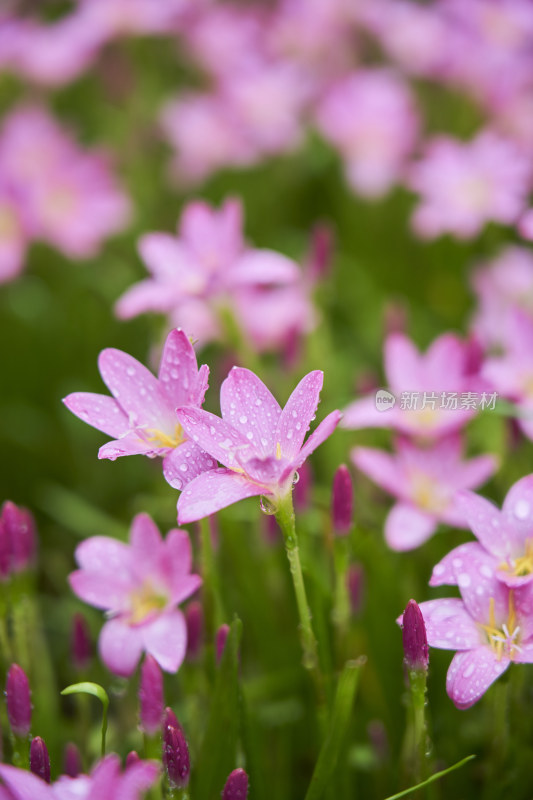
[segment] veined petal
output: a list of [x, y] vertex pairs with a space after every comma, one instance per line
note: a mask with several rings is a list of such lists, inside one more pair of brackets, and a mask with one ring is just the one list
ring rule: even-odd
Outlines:
[[175, 489], [182, 490], [185, 485], [202, 473], [217, 466], [215, 459], [190, 440], [188, 440], [172, 450], [164, 457], [163, 464], [163, 474], [168, 483]]
[[458, 709], [467, 709], [478, 701], [489, 687], [507, 668], [510, 662], [508, 658], [504, 656], [499, 661], [489, 646], [482, 646], [472, 650], [457, 653], [452, 660], [447, 675], [446, 688], [448, 694]]
[[252, 446], [255, 454], [267, 456], [273, 454], [276, 448], [276, 427], [282, 412], [278, 403], [263, 382], [253, 372], [244, 368], [234, 367], [221, 385], [220, 400], [221, 410], [223, 419], [241, 433]]
[[154, 657], [162, 669], [168, 672], [175, 673], [183, 661], [185, 655], [187, 643], [187, 635], [185, 617], [179, 610], [159, 615], [154, 621], [140, 628], [145, 650]]
[[115, 674], [128, 678], [133, 672], [140, 658], [143, 648], [143, 626], [129, 626], [118, 618], [114, 618], [105, 623], [101, 631], [98, 645], [101, 658], [105, 665]]
[[444, 598], [423, 602], [419, 606], [423, 616], [428, 643], [430, 646], [442, 649], [461, 650], [467, 650], [478, 647], [483, 643], [482, 636], [478, 627], [468, 612], [462, 600], [458, 598]]
[[456, 582], [468, 611], [476, 622], [487, 625], [491, 617], [491, 609], [493, 607], [495, 622], [498, 626], [507, 621], [509, 613], [509, 589], [497, 577], [495, 569], [495, 558], [482, 547], [468, 549], [468, 559], [456, 558], [451, 562], [456, 576]]
[[245, 498], [262, 494], [268, 494], [268, 488], [249, 481], [245, 476], [228, 469], [217, 469], [205, 472], [187, 485], [180, 497], [178, 503], [178, 524], [184, 524], [209, 516], [219, 510]]
[[293, 462], [295, 468], [300, 467], [316, 448], [321, 444], [334, 432], [342, 417], [342, 413], [338, 410], [334, 410], [324, 418], [310, 435]]
[[127, 580], [111, 577], [109, 572], [103, 573], [98, 573], [80, 569], [72, 572], [68, 577], [69, 583], [73, 592], [86, 603], [100, 609], [118, 612], [125, 611], [128, 606], [128, 596], [136, 587], [136, 583], [132, 580]]
[[393, 550], [402, 551], [414, 549], [431, 537], [435, 531], [437, 522], [434, 517], [421, 511], [410, 505], [398, 502], [390, 511], [385, 523], [385, 538], [387, 543]]
[[197, 359], [192, 344], [183, 330], [174, 328], [168, 335], [163, 349], [158, 376], [159, 380], [164, 387], [170, 403], [173, 408], [184, 405], [196, 404], [198, 375]]
[[127, 353], [113, 348], [107, 348], [100, 353], [98, 361], [100, 372], [104, 381], [129, 418], [130, 426], [146, 426], [159, 429], [173, 421], [174, 410], [154, 375], [138, 361]]
[[388, 453], [374, 448], [364, 447], [356, 447], [351, 452], [351, 459], [354, 465], [369, 477], [374, 482], [386, 491], [398, 498], [405, 498], [407, 494], [407, 483], [404, 470], [401, 469], [396, 458]]
[[127, 415], [123, 411], [118, 402], [114, 398], [101, 394], [84, 392], [70, 393], [63, 402], [69, 410], [85, 422], [112, 437], [119, 437], [126, 433], [129, 427]]
[[213, 414], [204, 410], [190, 407], [183, 407], [176, 410], [179, 422], [191, 440], [221, 463], [229, 467], [236, 465], [236, 451], [244, 451], [250, 447], [247, 439], [227, 422]]
[[282, 453], [290, 462], [298, 455], [312, 420], [315, 416], [323, 383], [323, 371], [316, 370], [307, 374], [299, 383], [293, 391], [280, 415], [274, 435], [275, 441], [280, 443]]
[[486, 550], [495, 556], [503, 559], [507, 557], [509, 548], [506, 534], [507, 526], [504, 518], [499, 510], [495, 505], [484, 498], [472, 492], [464, 490], [457, 493], [454, 501], [457, 508], [463, 513], [470, 528], [476, 537]]

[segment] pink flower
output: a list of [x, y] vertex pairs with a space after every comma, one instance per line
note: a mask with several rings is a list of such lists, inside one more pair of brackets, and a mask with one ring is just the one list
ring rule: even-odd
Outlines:
[[90, 775], [80, 775], [74, 778], [63, 775], [51, 785], [35, 775], [25, 770], [5, 764], [0, 764], [0, 774], [4, 787], [0, 787], [0, 799], [5, 800], [62, 800], [100, 800], [104, 798], [119, 798], [123, 800], [139, 800], [155, 782], [159, 773], [159, 768], [154, 762], [140, 761], [128, 767], [122, 773], [119, 756], [111, 754], [97, 763]]
[[464, 425], [476, 412], [470, 396], [480, 388], [480, 381], [476, 374], [477, 365], [472, 364], [473, 346], [452, 334], [443, 334], [432, 343], [425, 354], [420, 354], [413, 343], [403, 333], [393, 333], [387, 337], [384, 350], [384, 365], [388, 386], [393, 395], [394, 403], [378, 409], [376, 395], [355, 401], [346, 408], [341, 427], [356, 429], [368, 427], [392, 428], [406, 434], [431, 439], [453, 431]]
[[352, 188], [363, 196], [378, 197], [386, 193], [401, 176], [405, 162], [415, 144], [418, 132], [418, 117], [414, 100], [406, 83], [394, 72], [384, 69], [367, 69], [348, 74], [331, 87], [322, 100], [317, 111], [318, 126], [324, 136], [336, 146], [344, 160], [347, 179]]
[[213, 460], [188, 439], [180, 425], [175, 412], [178, 406], [202, 406], [207, 385], [209, 370], [205, 364], [198, 370], [194, 349], [184, 331], [175, 328], [167, 337], [163, 351], [157, 378], [143, 365], [125, 352], [110, 348], [103, 350], [99, 357], [99, 370], [113, 397], [93, 393], [79, 392], [68, 395], [63, 401], [68, 408], [81, 419], [94, 427], [115, 438], [100, 448], [99, 457], [113, 460], [121, 456], [140, 454], [163, 457], [163, 469], [165, 476], [177, 489], [200, 473], [214, 466]]
[[304, 444], [305, 435], [316, 412], [324, 374], [320, 371], [311, 372], [302, 379], [291, 395], [283, 411], [267, 388], [255, 374], [246, 369], [233, 367], [221, 388], [221, 403], [222, 419], [201, 409], [178, 409], [179, 420], [191, 439], [217, 459], [225, 467], [207, 471], [190, 483], [181, 495], [178, 504], [178, 519], [181, 524], [205, 517], [241, 499], [264, 494], [275, 505], [291, 491], [296, 471], [306, 459], [334, 430], [340, 420], [340, 413], [334, 410], [319, 425]]
[[445, 136], [436, 137], [428, 143], [424, 157], [411, 168], [410, 187], [422, 196], [412, 219], [414, 230], [423, 238], [432, 238], [449, 232], [462, 240], [476, 236], [487, 222], [493, 221], [508, 225], [515, 223], [525, 207], [531, 184], [531, 159], [511, 140], [506, 139], [486, 129], [470, 142], [461, 142]]
[[438, 524], [444, 523], [454, 527], [468, 527], [468, 517], [457, 500], [457, 492], [461, 489], [478, 487], [492, 475], [497, 466], [496, 459], [488, 454], [464, 461], [462, 457], [462, 442], [457, 434], [435, 442], [430, 448], [420, 448], [405, 439], [398, 439], [396, 454], [392, 455], [373, 448], [357, 447], [351, 453], [353, 463], [376, 483], [399, 500], [389, 514], [385, 523], [385, 539], [391, 548], [397, 550], [408, 550], [417, 547], [433, 535]]
[[[119, 317], [128, 318], [149, 310], [169, 313], [178, 324], [185, 327], [204, 342], [223, 335], [221, 315], [228, 312], [236, 317], [256, 346], [262, 349], [274, 345], [294, 326], [300, 330], [309, 328], [312, 323], [312, 311], [303, 286], [302, 274], [294, 261], [271, 250], [258, 250], [248, 247], [243, 238], [241, 204], [235, 200], [227, 200], [219, 211], [202, 202], [195, 202], [188, 205], [182, 215], [178, 236], [162, 233], [148, 234], [141, 238], [139, 250], [153, 276], [130, 288], [118, 301], [116, 310]], [[275, 308], [281, 304], [285, 313], [287, 305], [292, 306], [289, 317], [282, 318]], [[288, 296], [289, 303], [282, 304]]]
[[15, 193], [11, 191], [9, 187], [0, 183], [0, 284], [16, 278], [23, 269], [29, 237], [27, 227], [16, 199]]
[[430, 584], [434, 586], [446, 583], [454, 583], [454, 565], [458, 558], [467, 558], [481, 546], [493, 559], [492, 569], [495, 577], [511, 588], [531, 583], [533, 579], [533, 475], [528, 475], [516, 482], [509, 491], [503, 503], [501, 512], [494, 504], [472, 492], [460, 492], [457, 496], [457, 505], [480, 544], [468, 542], [450, 553], [434, 568]]
[[458, 650], [451, 663], [447, 677], [447, 693], [459, 709], [466, 709], [475, 703], [512, 662], [520, 663], [533, 662], [533, 597], [529, 586], [512, 590], [494, 576], [493, 558], [478, 546], [477, 551], [470, 550], [466, 559], [456, 557], [452, 569], [462, 598], [448, 598], [429, 601], [420, 604], [426, 628], [428, 644], [435, 648]]
[[155, 524], [147, 514], [139, 514], [133, 519], [129, 545], [105, 536], [96, 536], [86, 540], [77, 547], [75, 554], [79, 569], [70, 574], [69, 582], [75, 594], [89, 604], [106, 611], [111, 618], [103, 626], [99, 640], [99, 649], [102, 660], [113, 673], [123, 676], [132, 675], [143, 651], [151, 654], [164, 671], [176, 672], [185, 657], [187, 640], [185, 617], [176, 607], [197, 590], [201, 584], [201, 577], [190, 573], [192, 557], [188, 533], [177, 529], [172, 530], [163, 541]]

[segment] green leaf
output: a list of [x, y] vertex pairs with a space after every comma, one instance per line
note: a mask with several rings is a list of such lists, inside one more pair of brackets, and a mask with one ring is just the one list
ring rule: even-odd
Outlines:
[[102, 758], [105, 754], [105, 747], [107, 727], [107, 715], [109, 704], [109, 698], [105, 690], [98, 684], [90, 682], [82, 682], [70, 685], [61, 691], [61, 695], [66, 695], [82, 693], [91, 695], [97, 697], [101, 702], [103, 707], [101, 733], [101, 752]]
[[435, 773], [429, 778], [422, 782], [387, 798], [384, 800], [397, 800], [432, 783], [437, 780], [443, 777], [447, 774], [459, 768], [476, 757], [475, 755], [469, 755], [469, 756], [456, 763], [456, 764], [439, 772]]
[[339, 679], [332, 712], [326, 737], [322, 746], [310, 783], [305, 800], [319, 800], [323, 795], [328, 783], [336, 768], [337, 762], [351, 715], [353, 703], [359, 679], [360, 670], [367, 659], [361, 658], [356, 661], [350, 661], [346, 663]]
[[197, 770], [196, 785], [191, 793], [197, 800], [209, 800], [220, 795], [228, 775], [236, 766], [236, 755], [240, 713], [239, 708], [238, 676], [239, 664], [239, 647], [242, 630], [242, 622], [236, 617], [231, 625], [220, 664], [217, 669], [215, 684], [211, 700], [209, 717], [205, 734], [198, 759], [201, 769]]

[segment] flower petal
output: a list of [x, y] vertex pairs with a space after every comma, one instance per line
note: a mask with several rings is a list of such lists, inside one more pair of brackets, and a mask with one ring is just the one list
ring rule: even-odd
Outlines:
[[296, 282], [300, 276], [300, 270], [293, 260], [277, 252], [265, 249], [250, 250], [241, 256], [231, 269], [231, 276], [232, 284], [242, 286], [257, 285], [286, 284]]
[[468, 612], [462, 600], [458, 598], [444, 598], [423, 602], [419, 606], [423, 616], [426, 629], [427, 640], [430, 646], [442, 649], [467, 650], [478, 647], [483, 643], [482, 636], [478, 627]]
[[100, 448], [98, 452], [98, 459], [104, 459], [115, 460], [119, 457], [139, 454], [148, 455], [161, 455], [165, 450], [145, 441], [139, 437], [135, 431], [132, 431], [121, 438], [109, 441]]
[[94, 536], [80, 543], [75, 550], [75, 557], [78, 564], [82, 569], [91, 571], [100, 574], [112, 575], [118, 579], [126, 581], [130, 580], [132, 563], [130, 547], [126, 544], [106, 536]]
[[297, 455], [293, 463], [295, 468], [301, 466], [311, 453], [331, 435], [338, 425], [342, 417], [342, 413], [338, 410], [334, 410], [322, 420], [309, 437]]
[[398, 503], [390, 511], [385, 523], [385, 538], [388, 545], [393, 549], [399, 551], [410, 550], [417, 547], [431, 537], [435, 531], [436, 525], [435, 518], [407, 504]]
[[137, 579], [141, 579], [148, 573], [153, 570], [154, 566], [157, 562], [159, 554], [163, 547], [163, 540], [158, 528], [150, 516], [144, 512], [136, 515], [132, 522], [130, 533], [130, 542], [132, 566], [135, 572]]
[[209, 412], [195, 408], [182, 407], [177, 409], [178, 420], [191, 440], [221, 463], [229, 467], [236, 465], [236, 451], [242, 451], [249, 448], [249, 443], [243, 435], [224, 420]]
[[404, 390], [414, 391], [426, 388], [420, 385], [421, 357], [417, 349], [408, 337], [401, 333], [393, 333], [387, 337], [384, 349], [384, 368], [390, 389], [394, 393], [399, 393]]
[[311, 422], [315, 416], [319, 401], [320, 392], [323, 385], [323, 371], [316, 370], [307, 374], [299, 383], [293, 391], [286, 404], [279, 418], [275, 433], [275, 441], [280, 443], [282, 453], [289, 461], [295, 458], [299, 452]]
[[379, 428], [384, 428], [395, 427], [400, 417], [404, 412], [398, 410], [398, 406], [388, 407], [382, 410], [377, 408], [376, 403], [376, 394], [353, 401], [343, 411], [341, 427], [348, 429]]
[[117, 675], [128, 677], [133, 673], [143, 650], [143, 637], [142, 626], [129, 626], [120, 619], [116, 618], [106, 622], [101, 631], [98, 645], [101, 658], [110, 671]]
[[508, 554], [508, 545], [506, 535], [507, 526], [501, 513], [495, 505], [484, 498], [472, 492], [464, 490], [457, 493], [454, 500], [457, 509], [463, 513], [470, 528], [476, 537], [486, 550], [495, 556], [501, 558], [506, 558]]
[[505, 656], [498, 660], [492, 650], [487, 646], [482, 646], [475, 649], [458, 653], [453, 658], [448, 670], [446, 684], [447, 692], [458, 709], [466, 709], [476, 703], [489, 687], [507, 668], [510, 662]]
[[241, 433], [253, 447], [255, 454], [267, 456], [273, 454], [276, 448], [276, 428], [282, 412], [279, 404], [259, 377], [248, 369], [233, 367], [221, 386], [220, 399], [221, 410], [223, 419]]
[[[151, 787], [159, 776], [159, 768], [156, 762], [140, 762], [133, 764], [127, 768], [121, 778], [119, 792], [117, 796], [114, 800], [139, 800], [146, 790]], [[100, 795], [95, 795], [95, 797], [100, 797]]]
[[468, 611], [477, 622], [483, 624], [489, 624], [491, 604], [493, 603], [496, 626], [500, 626], [508, 620], [509, 606], [509, 589], [497, 577], [495, 570], [495, 558], [482, 547], [468, 548], [468, 559], [457, 557], [452, 560], [452, 567], [455, 573], [457, 584]]
[[[0, 776], [2, 780], [11, 793], [9, 799], [12, 795], [13, 800], [54, 800], [55, 795], [51, 786], [39, 777], [28, 771], [12, 766], [4, 764], [0, 764]], [[0, 797], [9, 797], [3, 794]]]
[[174, 328], [168, 335], [164, 346], [159, 369], [158, 377], [165, 390], [171, 405], [174, 409], [179, 406], [191, 404], [195, 406], [198, 393], [198, 369], [196, 355], [191, 342], [183, 330]]
[[508, 533], [512, 555], [524, 555], [524, 544], [526, 540], [533, 537], [533, 475], [527, 475], [515, 483], [509, 491], [503, 503], [502, 509], [503, 515], [508, 523]]
[[217, 467], [217, 462], [207, 453], [190, 440], [188, 440], [172, 450], [164, 457], [163, 464], [163, 474], [168, 483], [175, 489], [182, 490], [185, 485], [199, 475], [206, 471]]
[[267, 493], [266, 487], [253, 483], [242, 475], [228, 469], [216, 469], [204, 473], [187, 485], [180, 497], [178, 503], [178, 524], [184, 524], [209, 516], [219, 510], [245, 498]]
[[386, 491], [398, 498], [407, 498], [408, 489], [405, 471], [401, 469], [396, 458], [388, 453], [374, 448], [364, 447], [356, 447], [351, 452], [351, 459], [355, 466], [368, 476], [374, 482]]
[[152, 622], [141, 628], [145, 650], [154, 657], [164, 671], [173, 673], [177, 671], [185, 656], [187, 643], [187, 636], [186, 625], [184, 615], [177, 610], [159, 616]]
[[468, 542], [457, 547], [450, 551], [434, 568], [429, 583], [430, 586], [450, 585], [457, 585], [457, 576], [465, 564], [468, 564], [471, 559], [479, 564], [479, 568], [486, 577], [491, 578], [495, 573], [498, 567], [499, 561], [486, 552], [478, 542]]
[[84, 392], [70, 393], [63, 401], [69, 410], [85, 422], [112, 437], [119, 437], [126, 433], [129, 427], [128, 418], [117, 401], [113, 398], [102, 394]]
[[69, 583], [73, 592], [86, 603], [100, 609], [116, 612], [126, 611], [128, 604], [128, 596], [136, 587], [136, 583], [132, 580], [127, 581], [119, 578], [112, 577], [109, 572], [100, 573], [83, 570], [74, 570], [68, 577]]

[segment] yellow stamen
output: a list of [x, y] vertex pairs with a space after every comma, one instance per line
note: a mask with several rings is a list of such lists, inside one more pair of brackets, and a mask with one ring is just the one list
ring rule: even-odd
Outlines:
[[509, 593], [509, 610], [507, 623], [504, 623], [501, 628], [496, 627], [495, 614], [495, 602], [494, 597], [491, 597], [489, 603], [489, 624], [480, 624], [480, 627], [486, 632], [489, 643], [499, 662], [504, 654], [511, 659], [521, 649], [515, 639], [518, 635], [520, 630], [516, 625], [516, 615], [514, 603], [514, 594], [512, 590]]
[[147, 580], [139, 590], [134, 591], [130, 596], [131, 606], [131, 611], [129, 619], [130, 624], [138, 624], [142, 622], [155, 611], [159, 611], [165, 608], [167, 602], [167, 598], [157, 593], [151, 583]]
[[153, 443], [161, 447], [174, 448], [186, 440], [181, 425], [176, 424], [174, 434], [173, 436], [166, 433], [158, 429], [149, 428], [145, 429], [145, 433], [149, 434], [146, 438], [147, 442]]
[[277, 442], [276, 445], [276, 458], [277, 460], [281, 460], [282, 454], [281, 450], [281, 446], [280, 442]]
[[507, 562], [503, 562], [499, 565], [499, 569], [509, 572], [517, 577], [522, 577], [533, 573], [533, 539], [528, 539], [525, 544], [525, 551], [524, 555], [512, 560], [511, 565]]
[[447, 499], [442, 493], [434, 479], [422, 473], [418, 473], [412, 476], [413, 495], [413, 499], [418, 507], [430, 512], [437, 513], [445, 510], [448, 504]]

